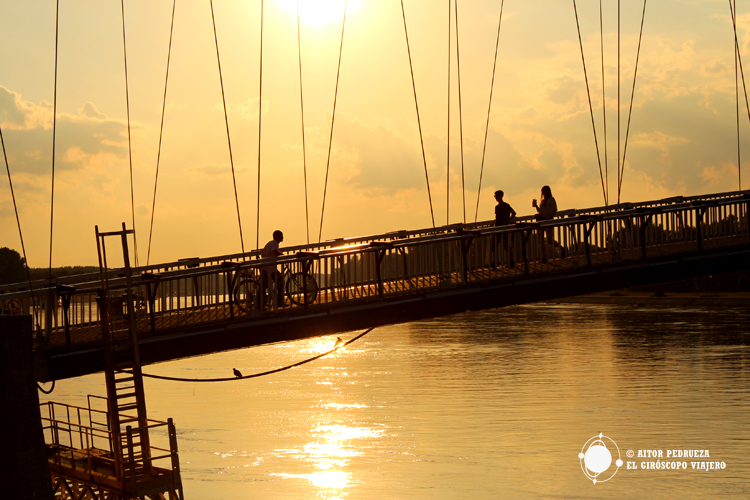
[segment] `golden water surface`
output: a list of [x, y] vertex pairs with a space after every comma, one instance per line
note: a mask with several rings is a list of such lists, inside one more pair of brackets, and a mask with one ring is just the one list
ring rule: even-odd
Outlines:
[[[536, 304], [380, 328], [334, 354], [280, 374], [222, 383], [186, 383], [146, 380], [147, 403], [150, 419], [173, 418], [177, 427], [185, 497], [189, 500], [230, 499], [487, 499], [588, 498], [730, 499], [750, 497], [750, 309], [666, 308], [642, 306]], [[147, 367], [144, 372], [191, 378], [227, 377], [235, 367], [246, 375], [290, 364], [333, 348], [336, 336], [181, 360]], [[588, 440], [600, 434], [611, 439], [612, 464], [595, 483], [584, 475], [579, 456]], [[59, 382], [52, 400], [85, 405], [85, 393], [104, 394], [102, 374]], [[663, 451], [662, 462], [686, 462], [688, 469], [641, 468], [659, 459], [637, 457], [639, 450]], [[708, 450], [709, 458], [667, 459], [667, 450]], [[694, 470], [690, 462], [719, 462], [724, 469]]]

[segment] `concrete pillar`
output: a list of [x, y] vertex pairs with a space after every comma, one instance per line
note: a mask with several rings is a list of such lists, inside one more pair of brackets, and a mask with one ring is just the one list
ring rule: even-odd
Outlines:
[[2, 498], [25, 500], [53, 500], [52, 487], [42, 429], [37, 388], [33, 373], [32, 315], [0, 315], [0, 471]]

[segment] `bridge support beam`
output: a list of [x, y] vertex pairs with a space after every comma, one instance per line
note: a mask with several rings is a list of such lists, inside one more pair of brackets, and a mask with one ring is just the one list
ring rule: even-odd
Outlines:
[[41, 422], [38, 394], [33, 370], [32, 331], [32, 317], [28, 315], [0, 315], [0, 406], [0, 431], [3, 435], [3, 447], [0, 451], [0, 470], [2, 474], [2, 498], [26, 500], [52, 500], [53, 492]]

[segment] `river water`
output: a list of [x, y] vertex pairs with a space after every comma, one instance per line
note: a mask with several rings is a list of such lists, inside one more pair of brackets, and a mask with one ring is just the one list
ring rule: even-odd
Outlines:
[[[265, 377], [221, 383], [179, 383], [146, 379], [147, 402], [150, 419], [173, 418], [177, 427], [185, 496], [188, 500], [251, 499], [486, 499], [588, 498], [733, 499], [750, 497], [750, 308], [675, 308], [623, 305], [534, 304], [379, 328], [337, 353], [297, 368]], [[235, 367], [246, 375], [297, 362], [332, 348], [335, 336], [182, 360], [146, 367], [145, 372], [188, 378], [228, 377]], [[103, 374], [60, 382], [51, 399], [85, 405], [85, 393], [104, 394]], [[579, 457], [600, 433], [613, 463], [593, 481], [584, 474]], [[673, 450], [700, 450], [709, 457], [669, 458]], [[637, 456], [655, 451], [657, 458]]]

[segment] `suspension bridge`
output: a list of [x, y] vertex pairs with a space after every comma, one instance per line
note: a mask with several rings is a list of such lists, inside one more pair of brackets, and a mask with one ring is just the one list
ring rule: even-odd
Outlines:
[[[256, 250], [245, 251], [233, 163], [232, 170], [242, 253], [155, 264], [138, 265], [134, 212], [130, 227], [95, 228], [100, 272], [0, 286], [1, 311], [32, 316], [31, 325], [23, 334], [33, 350], [29, 368], [30, 381], [50, 382], [104, 371], [108, 396], [81, 409], [47, 402], [41, 417], [57, 498], [182, 498], [176, 437], [173, 422], [151, 422], [146, 412], [142, 367], [169, 360], [459, 313], [630, 287], [750, 270], [750, 191], [737, 191], [628, 203], [619, 200], [628, 141], [617, 165], [617, 203], [609, 203], [608, 183], [598, 161], [605, 205], [586, 209], [566, 209], [545, 220], [525, 215], [504, 226], [488, 220], [436, 226], [409, 43], [406, 14], [402, 4], [403, 23], [433, 227], [321, 241], [326, 196], [321, 210], [319, 242], [284, 248], [281, 257], [263, 257], [256, 240]], [[167, 433], [165, 448], [154, 447], [150, 437], [161, 428]], [[594, 116], [579, 26], [579, 39], [592, 123]], [[326, 171], [327, 184], [336, 109], [334, 97]], [[730, 0], [735, 36], [735, 59], [742, 73], [733, 4]], [[269, 285], [263, 270], [276, 269], [280, 278]], [[224, 109], [230, 158], [232, 151], [225, 100]], [[217, 63], [222, 72], [214, 21]], [[454, 0], [454, 12], [458, 37], [458, 5]], [[258, 187], [260, 192], [260, 148], [258, 152]], [[340, 37], [343, 48], [346, 14]], [[491, 91], [484, 145], [492, 102]], [[597, 157], [600, 149], [593, 126]], [[501, 2], [498, 37], [503, 20]], [[300, 100], [303, 104], [300, 61]], [[12, 191], [10, 168], [6, 159], [9, 182]], [[109, 263], [122, 260], [122, 268]], [[123, 2], [123, 47], [125, 42]]]

